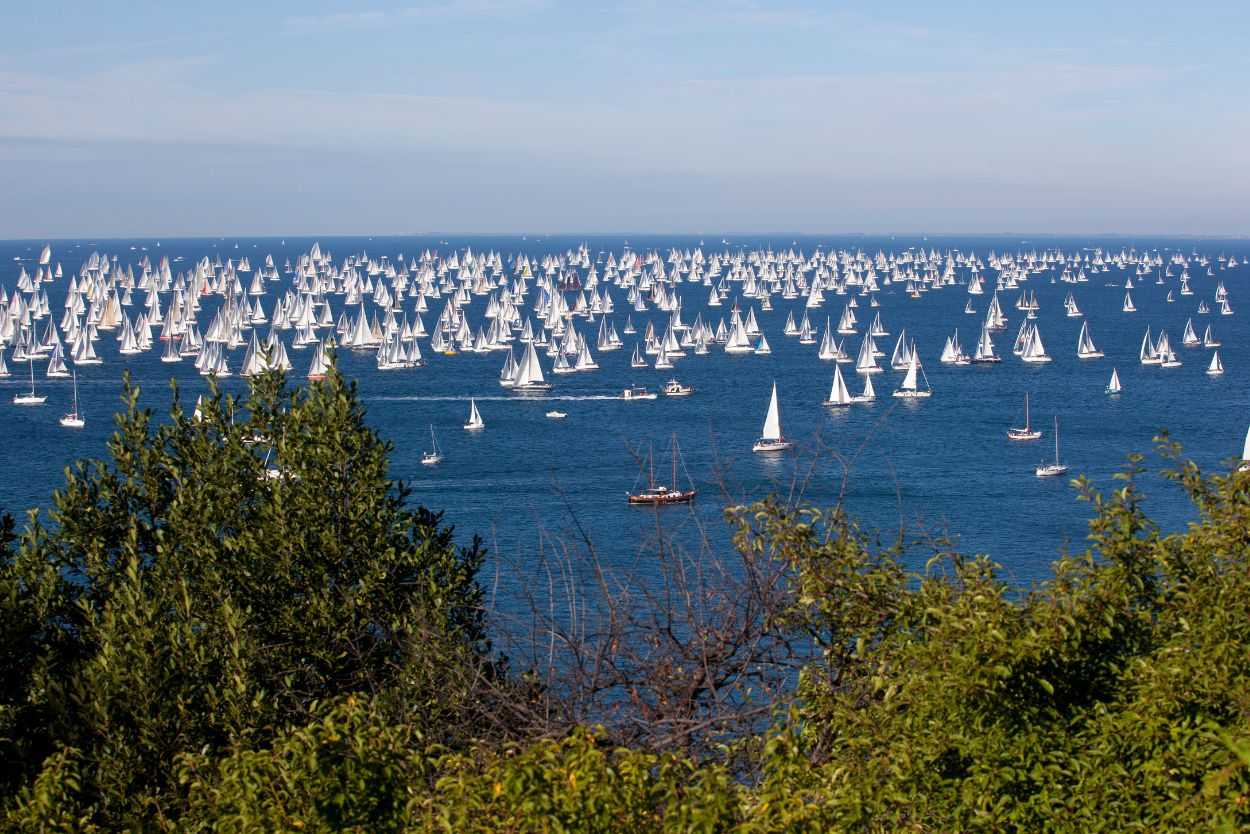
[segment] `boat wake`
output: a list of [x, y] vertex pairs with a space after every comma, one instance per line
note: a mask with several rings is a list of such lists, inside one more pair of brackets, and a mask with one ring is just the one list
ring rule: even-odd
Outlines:
[[417, 402], [467, 402], [472, 399], [479, 402], [488, 401], [502, 401], [522, 403], [539, 403], [557, 401], [598, 401], [619, 400], [623, 399], [618, 395], [558, 395], [545, 394], [537, 396], [526, 397], [514, 395], [494, 396], [421, 396], [417, 395], [405, 396], [375, 396], [365, 397], [366, 401]]

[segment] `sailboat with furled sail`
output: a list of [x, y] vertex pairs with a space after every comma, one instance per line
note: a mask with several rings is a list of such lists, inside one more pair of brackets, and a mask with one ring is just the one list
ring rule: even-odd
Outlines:
[[1052, 477], [1064, 474], [1068, 471], [1068, 466], [1060, 462], [1059, 451], [1059, 437], [1058, 420], [1056, 416], [1055, 421], [1055, 459], [1054, 463], [1043, 463], [1038, 466], [1035, 471], [1037, 477]]
[[[795, 445], [793, 441], [787, 440], [782, 434], [779, 415], [779, 408], [776, 383], [774, 381], [769, 406], [761, 435], [752, 448], [754, 452], [772, 452], [793, 449]], [[835, 364], [835, 374], [839, 370]]]
[[85, 422], [78, 409], [77, 387], [76, 380], [76, 370], [73, 375], [73, 408], [71, 412], [60, 418], [59, 422], [61, 426], [71, 428], [84, 428]]
[[656, 483], [654, 475], [654, 457], [653, 448], [649, 451], [648, 487], [636, 492], [627, 492], [627, 502], [632, 505], [650, 505], [654, 506], [692, 502], [698, 490], [691, 483], [686, 491], [677, 487], [677, 459], [679, 454], [675, 434], [672, 437], [672, 487]]
[[1026, 391], [1025, 398], [1025, 424], [1023, 428], [1013, 427], [1008, 430], [1007, 434], [1008, 440], [1019, 441], [1030, 441], [1040, 439], [1041, 435], [1040, 430], [1032, 429], [1029, 422], [1029, 395]]
[[13, 401], [14, 405], [30, 406], [43, 404], [46, 400], [46, 395], [40, 395], [36, 393], [34, 380], [33, 367], [33, 358], [29, 359], [30, 369], [30, 389], [29, 393], [24, 393], [14, 394]]

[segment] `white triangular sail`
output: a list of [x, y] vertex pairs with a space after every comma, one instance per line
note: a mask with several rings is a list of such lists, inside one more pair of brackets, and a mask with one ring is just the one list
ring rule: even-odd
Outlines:
[[777, 441], [782, 439], [776, 383], [774, 382], [769, 406], [760, 439], [764, 441]]
[[[829, 396], [825, 404], [831, 406], [843, 406], [852, 404], [854, 400], [845, 382], [841, 373], [840, 366], [835, 365], [835, 371], [831, 389]], [[866, 376], [867, 380], [871, 378]]]

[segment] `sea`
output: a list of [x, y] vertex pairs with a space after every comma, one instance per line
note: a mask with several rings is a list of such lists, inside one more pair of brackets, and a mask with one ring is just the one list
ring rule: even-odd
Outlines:
[[[728, 354], [717, 344], [708, 355], [678, 358], [674, 370], [631, 369], [630, 357], [649, 320], [663, 333], [668, 313], [631, 311], [622, 289], [611, 287], [616, 310], [609, 316], [625, 344], [614, 352], [594, 349], [598, 325], [580, 320], [600, 370], [553, 376], [549, 357], [541, 357], [553, 391], [537, 397], [514, 396], [497, 383], [504, 352], [438, 354], [423, 340], [424, 367], [380, 372], [372, 352], [338, 351], [341, 370], [356, 381], [372, 427], [392, 443], [391, 474], [411, 486], [413, 501], [443, 511], [461, 543], [482, 535], [490, 554], [484, 575], [492, 595], [511, 594], [549, 569], [553, 557], [577, 552], [623, 572], [645, 570], [668, 547], [683, 548], [696, 561], [733, 547], [724, 509], [770, 495], [826, 508], [839, 504], [886, 545], [904, 540], [910, 564], [921, 570], [937, 548], [990, 556], [1021, 589], [1046, 580], [1056, 556], [1086, 550], [1090, 510], [1070, 482], [1077, 474], [1110, 491], [1131, 453], [1145, 454], [1148, 471], [1140, 480], [1146, 511], [1165, 531], [1180, 530], [1196, 516], [1184, 493], [1162, 478], [1153, 438], [1165, 429], [1204, 470], [1223, 473], [1241, 452], [1250, 416], [1250, 292], [1244, 293], [1250, 240], [1218, 238], [1000, 235], [416, 235], [342, 237], [7, 240], [0, 242], [0, 282], [12, 295], [22, 268], [32, 274], [45, 243], [66, 277], [47, 285], [54, 320], [60, 321], [68, 280], [94, 252], [124, 266], [168, 256], [175, 276], [201, 259], [294, 262], [316, 243], [337, 261], [366, 252], [369, 258], [499, 252], [506, 266], [522, 253], [536, 262], [586, 246], [600, 273], [608, 255], [684, 252], [826, 251], [974, 253], [984, 262], [994, 253], [1116, 254], [1131, 250], [1188, 257], [1191, 295], [1180, 295], [1179, 266], [1162, 284], [1131, 269], [1086, 267], [1088, 282], [1056, 282], [1060, 269], [1032, 274], [1020, 289], [999, 292], [1008, 328], [993, 335], [1002, 364], [955, 366], [938, 362], [945, 339], [957, 329], [965, 352], [973, 353], [997, 272], [986, 268], [986, 293], [969, 296], [962, 267], [956, 284], [912, 297], [900, 283], [881, 286], [872, 309], [866, 297], [833, 295], [808, 314], [820, 332], [855, 297], [861, 335], [877, 311], [890, 335], [879, 339], [885, 372], [874, 376], [875, 404], [825, 409], [835, 365], [782, 331], [788, 312], [800, 320], [806, 300], [773, 297], [771, 312], [745, 298], [773, 351], [769, 355]], [[77, 372], [84, 430], [63, 429], [56, 420], [71, 407], [71, 381], [44, 378], [46, 361], [35, 363], [37, 389], [49, 396], [45, 407], [17, 408], [11, 396], [29, 386], [28, 366], [10, 361], [11, 376], [0, 381], [0, 509], [18, 515], [46, 508], [74, 460], [104, 458], [126, 368], [141, 389], [140, 405], [166, 414], [175, 377], [187, 403], [209, 388], [190, 362], [161, 363], [159, 349], [125, 358], [108, 332], [98, 342], [103, 362]], [[890, 352], [903, 329], [915, 341], [932, 398], [906, 401], [890, 397], [903, 375], [889, 368]], [[1011, 353], [1023, 313], [1014, 306], [1022, 290], [1038, 301], [1036, 321], [1053, 362], [1030, 366]], [[654, 480], [672, 484], [675, 447], [677, 485], [698, 487], [694, 504], [657, 508], [628, 506], [625, 494]], [[753, 454], [775, 382], [783, 431], [799, 448], [780, 454]], [[722, 307], [707, 307], [709, 287], [682, 283], [682, 321], [728, 319], [738, 285]], [[1167, 332], [1182, 367], [1142, 366], [1139, 351], [1146, 327]], [[619, 393], [633, 384], [657, 391], [672, 377], [697, 389], [690, 397], [625, 402]], [[1211, 324], [1227, 373], [1209, 377], [1210, 348], [1180, 346], [1189, 319], [1199, 335]], [[1023, 424], [1026, 391], [1040, 441], [1008, 442], [1007, 428]], [[1068, 477], [1038, 479], [1034, 467], [1055, 457], [1055, 420]], [[313, 348], [293, 349], [285, 331], [294, 385], [303, 382]], [[1105, 359], [1078, 360], [1075, 346], [1085, 321]], [[292, 276], [284, 273], [261, 298], [267, 313]], [[437, 467], [420, 464], [433, 435], [445, 456]], [[465, 431], [471, 398], [475, 399], [486, 428]], [[475, 333], [483, 321], [484, 299], [475, 298], [468, 314]], [[242, 393], [248, 383], [237, 375], [219, 382], [225, 392]], [[1117, 398], [1103, 393], [1114, 367], [1124, 388]], [[1222, 282], [1233, 314], [1222, 316], [1214, 294]], [[841, 367], [853, 394], [863, 385], [850, 364]], [[1084, 316], [1067, 317], [1063, 302], [1070, 291]], [[1137, 313], [1121, 311], [1129, 277]], [[208, 300], [198, 325], [206, 327], [216, 300]], [[438, 300], [424, 318], [429, 327], [445, 301]], [[638, 329], [637, 336], [621, 334], [627, 315]], [[229, 354], [237, 373], [245, 347]], [[844, 341], [853, 357], [860, 335]], [[963, 312], [971, 297], [977, 314]]]

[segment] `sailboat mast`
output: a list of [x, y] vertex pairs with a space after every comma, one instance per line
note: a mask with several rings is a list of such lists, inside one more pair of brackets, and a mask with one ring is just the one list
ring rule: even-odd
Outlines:
[[677, 492], [677, 487], [676, 446], [675, 431], [672, 436], [672, 453], [673, 457], [672, 461], [673, 475], [673, 491]]

